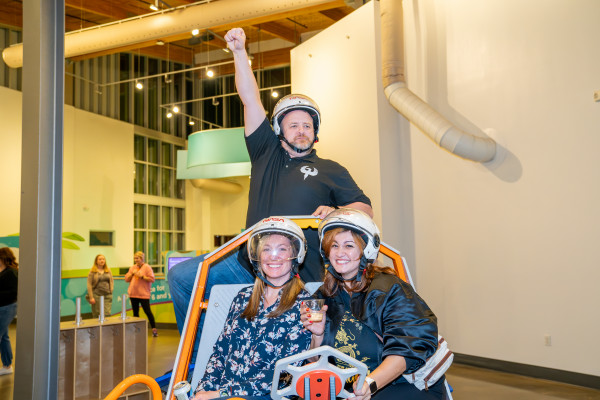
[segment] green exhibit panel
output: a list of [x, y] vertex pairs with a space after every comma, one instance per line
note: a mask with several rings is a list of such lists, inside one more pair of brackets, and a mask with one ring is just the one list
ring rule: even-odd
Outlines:
[[[136, 374], [147, 374], [147, 321], [141, 318], [129, 317], [123, 319], [119, 316], [105, 319], [103, 324], [96, 320], [84, 320], [78, 325], [74, 322], [61, 322], [59, 350], [59, 373], [58, 398], [66, 400], [81, 400], [102, 399], [126, 377]], [[136, 400], [151, 400], [150, 391], [144, 384], [130, 386], [119, 399]]]
[[[61, 305], [60, 307], [61, 317], [75, 316], [76, 306], [76, 299], [81, 297], [81, 314], [91, 314], [91, 305], [84, 299], [87, 292], [87, 278], [83, 277], [63, 277], [61, 280]], [[150, 302], [155, 318], [156, 322], [176, 324], [168, 283], [163, 275], [157, 275], [155, 281], [151, 287], [151, 295]], [[113, 298], [110, 315], [120, 315], [122, 308], [121, 300], [123, 295], [127, 295], [128, 285], [121, 276], [114, 276], [114, 285]], [[131, 313], [131, 305], [129, 300], [126, 296], [126, 309]], [[142, 310], [141, 315], [144, 315]]]

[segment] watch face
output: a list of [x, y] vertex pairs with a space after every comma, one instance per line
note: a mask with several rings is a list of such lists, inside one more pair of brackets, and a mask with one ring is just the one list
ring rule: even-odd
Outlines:
[[372, 394], [373, 394], [378, 390], [377, 385], [375, 381], [376, 380], [370, 379], [368, 381], [371, 393]]

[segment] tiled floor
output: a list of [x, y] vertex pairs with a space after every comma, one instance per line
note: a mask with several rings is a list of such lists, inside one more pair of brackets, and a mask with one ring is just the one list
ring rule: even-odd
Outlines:
[[[541, 400], [545, 399], [550, 400], [585, 400], [600, 399], [600, 391], [586, 388], [499, 372], [457, 364], [453, 364], [447, 375], [449, 381], [454, 389], [454, 399], [459, 400]], [[179, 336], [176, 330], [160, 329], [158, 338], [148, 337], [149, 376], [158, 377], [172, 368], [179, 341]], [[14, 375], [0, 376], [0, 400], [7, 400], [12, 399], [12, 394]], [[10, 330], [11, 341], [14, 347], [15, 330], [13, 325]]]

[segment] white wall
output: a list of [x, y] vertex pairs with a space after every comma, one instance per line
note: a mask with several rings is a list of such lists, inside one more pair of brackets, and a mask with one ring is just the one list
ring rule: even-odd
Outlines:
[[[468, 131], [489, 131], [503, 148], [497, 160], [486, 165], [465, 161], [442, 150], [411, 125], [409, 138], [401, 127], [397, 132], [403, 145], [409, 147], [410, 177], [403, 180], [400, 203], [413, 206], [415, 256], [418, 290], [439, 316], [441, 329], [455, 352], [600, 376], [595, 334], [600, 331], [598, 245], [600, 234], [600, 158], [597, 154], [600, 143], [600, 103], [593, 103], [592, 95], [600, 86], [597, 22], [600, 15], [600, 2], [593, 0], [424, 0], [403, 1], [408, 87], [461, 128]], [[388, 194], [377, 196], [382, 170], [372, 142], [364, 142], [365, 125], [371, 123], [370, 135], [378, 131], [374, 113], [366, 102], [381, 83], [357, 70], [372, 72], [380, 62], [368, 49], [345, 45], [357, 36], [371, 36], [368, 7], [378, 6], [372, 1], [300, 47], [304, 53], [322, 59], [314, 40], [326, 41], [330, 52], [340, 52], [347, 69], [328, 70], [340, 64], [324, 62], [313, 68], [311, 59], [292, 58], [294, 89], [314, 95], [326, 111], [321, 155], [343, 161], [380, 208]], [[335, 98], [335, 107], [345, 115], [331, 120], [328, 98]], [[327, 135], [338, 138], [339, 153], [330, 152]], [[329, 79], [315, 80], [311, 73], [319, 68]], [[545, 334], [551, 335], [552, 346], [543, 346]], [[367, 113], [356, 113], [355, 103], [360, 103]], [[342, 25], [351, 39], [337, 33]], [[386, 207], [379, 218], [388, 219]], [[391, 233], [386, 227], [383, 240]], [[369, 175], [374, 182], [363, 181]], [[298, 70], [307, 68], [311, 75]], [[363, 54], [358, 62], [356, 52]]]
[[[94, 258], [99, 253], [104, 254], [110, 267], [123, 267], [132, 264], [133, 250], [133, 183], [134, 179], [133, 152], [133, 125], [65, 105], [64, 120], [63, 190], [63, 232], [75, 232], [86, 238], [85, 242], [75, 242], [82, 250], [63, 250], [63, 270], [88, 268], [92, 266]], [[114, 231], [115, 247], [89, 247], [89, 230]]]
[[[63, 184], [63, 232], [74, 232], [85, 238], [85, 242], [74, 242], [82, 249], [78, 250], [62, 249], [62, 270], [68, 270], [90, 268], [97, 253], [105, 254], [110, 267], [131, 265], [132, 260], [133, 238], [133, 125], [65, 106], [64, 117]], [[0, 136], [0, 170], [3, 180], [3, 190], [0, 199], [0, 236], [16, 233], [20, 231], [21, 141], [21, 92], [0, 87], [0, 116], [3, 126]], [[89, 230], [104, 230], [115, 231], [115, 247], [89, 247]]]
[[218, 192], [213, 190], [199, 189], [192, 186], [190, 182], [186, 182], [186, 250], [211, 251], [215, 249], [214, 242], [214, 235], [237, 235], [245, 228], [246, 212], [248, 205], [249, 177], [231, 177], [228, 181], [239, 184], [242, 188], [241, 193], [235, 194]]
[[21, 92], [0, 87], [0, 119], [3, 125], [0, 129], [0, 175], [2, 179], [2, 188], [0, 198], [0, 237], [18, 233], [20, 229], [20, 218], [19, 214], [20, 206], [21, 166], [21, 141], [22, 121]]
[[[457, 352], [578, 372], [600, 376], [600, 368], [590, 346], [600, 328], [597, 307], [599, 300], [596, 240], [600, 235], [598, 204], [600, 189], [591, 183], [600, 180], [600, 160], [595, 149], [599, 146], [600, 104], [592, 101], [592, 92], [599, 89], [597, 34], [593, 27], [600, 13], [599, 1], [468, 1], [412, 3], [405, 2], [406, 34], [409, 86], [448, 116], [467, 128], [494, 129], [500, 144], [506, 148], [504, 161], [485, 166], [461, 160], [437, 149], [413, 127], [413, 159], [417, 261], [422, 293], [434, 302], [446, 318], [443, 328]], [[544, 347], [544, 334], [552, 335], [552, 347]]]
[[[380, 52], [378, 3], [374, 2], [355, 11], [339, 22], [292, 50], [291, 54], [292, 86], [293, 92], [305, 93], [316, 101], [322, 113], [322, 123], [316, 148], [320, 157], [335, 160], [347, 168], [359, 186], [371, 199], [374, 211], [374, 218], [384, 234], [388, 244], [398, 248], [402, 242], [411, 241], [411, 235], [406, 235], [405, 227], [400, 228], [401, 217], [406, 210], [400, 199], [405, 180], [411, 177], [402, 166], [406, 159], [400, 157], [402, 140], [397, 133], [401, 126], [401, 121], [397, 114], [387, 102], [381, 88], [381, 73], [378, 61]], [[412, 245], [403, 246], [406, 255], [413, 252]]]

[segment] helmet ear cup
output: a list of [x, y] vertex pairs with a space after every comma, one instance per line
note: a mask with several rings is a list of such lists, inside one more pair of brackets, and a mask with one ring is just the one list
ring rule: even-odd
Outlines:
[[274, 118], [273, 121], [273, 131], [274, 131], [276, 136], [279, 136], [280, 134], [280, 127], [278, 122], [276, 118]]

